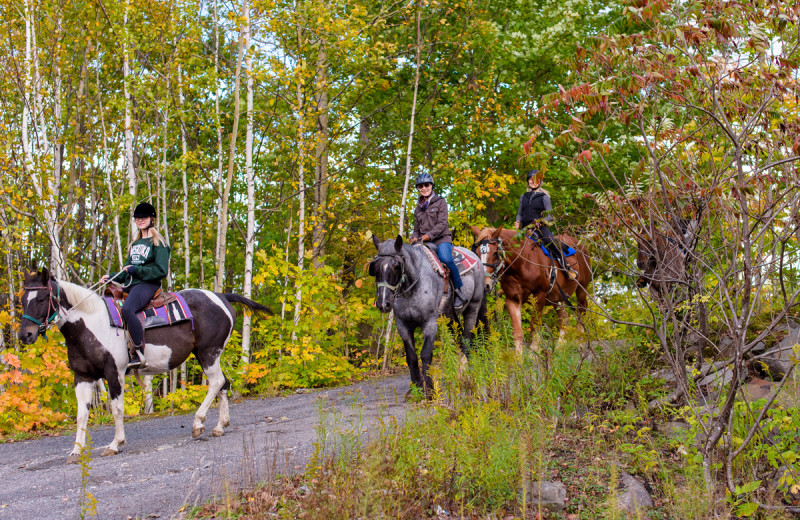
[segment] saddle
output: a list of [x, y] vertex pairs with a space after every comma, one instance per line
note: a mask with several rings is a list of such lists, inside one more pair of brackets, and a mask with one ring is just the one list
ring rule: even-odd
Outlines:
[[[453, 259], [457, 266], [460, 274], [462, 276], [472, 271], [479, 262], [470, 256], [465, 248], [457, 247], [453, 247]], [[424, 250], [429, 261], [434, 271], [446, 280], [449, 280], [449, 269], [439, 260], [437, 252], [430, 244], [424, 244]], [[446, 293], [450, 284], [445, 284], [444, 291]]]
[[[151, 309], [168, 305], [170, 303], [177, 301], [175, 293], [167, 292], [165, 293], [160, 287], [156, 292], [151, 300], [143, 310]], [[128, 294], [124, 292], [123, 288], [115, 285], [110, 284], [105, 287], [104, 296], [114, 298], [112, 299], [121, 303], [127, 299]]]
[[[164, 292], [159, 288], [147, 306], [137, 315], [144, 329], [166, 326], [189, 320], [193, 321], [193, 317], [189, 308], [182, 296], [174, 292]], [[123, 328], [125, 324], [121, 312], [121, 308], [128, 295], [119, 287], [108, 285], [103, 293], [109, 315], [111, 327]]]

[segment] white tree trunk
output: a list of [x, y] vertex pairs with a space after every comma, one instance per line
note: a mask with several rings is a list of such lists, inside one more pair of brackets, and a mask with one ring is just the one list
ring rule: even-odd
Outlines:
[[[61, 241], [61, 225], [58, 212], [61, 192], [62, 158], [62, 148], [59, 142], [61, 137], [62, 101], [62, 73], [60, 65], [59, 52], [56, 51], [53, 61], [54, 72], [53, 105], [53, 127], [54, 139], [52, 144], [53, 166], [53, 173], [48, 182], [49, 197], [46, 212], [46, 226], [50, 242], [49, 268], [51, 273], [58, 279], [64, 279], [65, 267]], [[41, 114], [43, 139], [46, 144], [46, 130], [43, 103], [41, 98], [38, 103]], [[60, 40], [57, 35], [60, 31], [62, 17], [59, 11], [55, 25], [56, 39]], [[38, 52], [36, 52], [36, 65], [35, 72], [38, 68]]]
[[[181, 161], [182, 184], [183, 194], [183, 241], [184, 265], [184, 286], [188, 287], [190, 283], [190, 244], [189, 221], [189, 206], [188, 204], [189, 194], [187, 174], [187, 158], [188, 150], [186, 132], [182, 114], [180, 121], [181, 145], [182, 152]], [[180, 110], [182, 111], [184, 107], [184, 97], [182, 85], [182, 69], [178, 65], [178, 76], [179, 96]]]
[[[249, 51], [252, 27], [251, 26], [249, 7], [246, 11], [246, 29], [245, 46], [248, 50], [246, 61], [247, 87], [247, 95], [246, 158], [247, 206], [247, 220], [244, 282], [243, 295], [248, 298], [252, 298], [253, 257], [254, 253], [255, 203], [255, 195], [253, 161], [253, 132], [254, 128], [252, 55]], [[241, 361], [243, 365], [249, 363], [250, 359], [251, 327], [251, 314], [246, 312], [243, 318], [242, 345]]]
[[[129, 48], [127, 23], [129, 6], [129, 2], [126, 0], [124, 15], [123, 54], [123, 92], [125, 103], [124, 137], [125, 149], [125, 160], [128, 185], [128, 192], [135, 201], [137, 189], [137, 177], [134, 165], [133, 144], [132, 117], [132, 106], [129, 82], [130, 75]], [[129, 238], [133, 238], [134, 228], [135, 226], [132, 221], [129, 227]]]
[[24, 158], [25, 170], [32, 173], [34, 187], [38, 197], [41, 197], [42, 187], [38, 172], [34, 167], [29, 132], [29, 125], [31, 117], [30, 105], [31, 101], [30, 95], [32, 88], [32, 41], [33, 10], [30, 4], [34, 0], [25, 0], [25, 22], [26, 36], [25, 59], [25, 73], [23, 98], [23, 109], [21, 125], [21, 136]]
[[[215, 51], [215, 60], [214, 64], [215, 76], [215, 120], [217, 135], [217, 150], [218, 158], [217, 181], [216, 189], [218, 196], [216, 240], [215, 245], [214, 258], [215, 264], [219, 257], [220, 247], [220, 239], [223, 221], [223, 200], [221, 195], [223, 190], [223, 141], [219, 101], [221, 95], [221, 91], [219, 83], [219, 25], [218, 0], [214, 0]], [[214, 292], [222, 292], [222, 287], [220, 283], [220, 279], [215, 271], [214, 282]]]
[[[225, 266], [227, 243], [227, 233], [228, 221], [227, 216], [230, 191], [233, 179], [240, 108], [240, 80], [243, 57], [243, 48], [245, 28], [244, 23], [239, 32], [238, 53], [234, 83], [234, 115], [230, 141], [227, 176], [222, 195], [220, 217], [221, 222], [218, 237], [216, 284], [220, 291], [224, 286]], [[248, 0], [244, 0], [242, 7], [242, 17], [248, 8]]]
[[[305, 156], [303, 98], [301, 78], [297, 78], [297, 106], [298, 128], [298, 184], [299, 206], [298, 231], [298, 277], [302, 276], [302, 272], [304, 267], [305, 249], [305, 195], [304, 168]], [[299, 322], [301, 313], [302, 295], [302, 284], [296, 281], [296, 286], [294, 316], [294, 321], [295, 329], [292, 334], [292, 341], [296, 341], [296, 327]], [[298, 48], [302, 48], [301, 28], [298, 26], [297, 30], [298, 44]]]
[[420, 13], [418, 9], [417, 14], [417, 34], [416, 57], [416, 65], [414, 89], [411, 111], [410, 126], [407, 148], [404, 187], [403, 191], [399, 221], [399, 234], [402, 236], [404, 232], [405, 219], [406, 213], [406, 206], [411, 170], [411, 160], [415, 121], [417, 98], [420, 74], [421, 53]]
[[[109, 159], [107, 132], [104, 117], [104, 109], [102, 101], [100, 83], [100, 67], [96, 67], [96, 76], [97, 90], [99, 113], [103, 138], [103, 161], [108, 201], [110, 202], [114, 200], [114, 196], [111, 172], [115, 169]], [[113, 214], [113, 225], [114, 239], [116, 246], [117, 258], [119, 263], [118, 268], [124, 266], [123, 262], [122, 243], [119, 230], [119, 215], [115, 208]], [[98, 53], [101, 51], [98, 46]]]
[[[404, 234], [406, 207], [411, 169], [411, 156], [414, 132], [417, 98], [420, 74], [421, 54], [420, 10], [417, 10], [417, 34], [416, 57], [416, 64], [414, 90], [412, 102], [409, 134], [407, 148], [405, 173], [403, 195], [402, 195], [398, 229], [401, 236]], [[384, 371], [387, 367], [391, 357], [391, 345], [393, 328], [392, 325], [394, 318], [393, 311], [391, 311], [388, 317], [388, 323], [384, 340]]]

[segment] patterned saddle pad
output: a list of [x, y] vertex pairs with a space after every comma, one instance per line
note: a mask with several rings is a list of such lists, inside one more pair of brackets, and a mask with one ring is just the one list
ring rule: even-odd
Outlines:
[[[148, 329], [172, 325], [185, 321], [192, 321], [193, 326], [193, 316], [188, 306], [183, 297], [179, 294], [174, 292], [167, 293], [175, 299], [167, 298], [171, 301], [165, 305], [154, 307], [148, 307], [137, 315], [144, 328]], [[103, 298], [106, 304], [109, 315], [111, 326], [120, 328], [124, 327], [124, 320], [121, 314], [121, 310], [123, 302], [112, 297], [106, 296]]]
[[[479, 261], [469, 255], [469, 251], [465, 248], [456, 246], [453, 250], [453, 258], [459, 270], [459, 274], [462, 276], [472, 271]], [[437, 254], [429, 247], [425, 245], [424, 250], [433, 268], [440, 276], [444, 277], [445, 270], [443, 265], [439, 259]]]

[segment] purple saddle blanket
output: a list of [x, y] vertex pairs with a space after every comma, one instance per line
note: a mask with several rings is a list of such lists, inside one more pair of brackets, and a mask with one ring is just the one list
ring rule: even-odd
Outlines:
[[[193, 327], [193, 316], [185, 300], [179, 293], [173, 292], [169, 293], [175, 296], [176, 300], [164, 306], [153, 308], [149, 308], [141, 312], [137, 315], [142, 324], [145, 329], [167, 326], [176, 324], [185, 321], [192, 321]], [[120, 328], [124, 327], [124, 321], [121, 313], [122, 301], [115, 300], [111, 297], [103, 297], [109, 314], [111, 326]]]

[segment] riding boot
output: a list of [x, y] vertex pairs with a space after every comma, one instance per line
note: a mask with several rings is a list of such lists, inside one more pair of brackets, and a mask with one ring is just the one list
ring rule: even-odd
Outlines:
[[144, 343], [135, 346], [135, 348], [129, 348], [129, 360], [128, 364], [126, 368], [126, 372], [133, 370], [138, 370], [143, 369], [147, 367], [147, 365], [143, 351], [144, 349]]
[[462, 292], [462, 288], [454, 289], [454, 305], [456, 308], [460, 308], [464, 306], [467, 302], [467, 301]]
[[557, 244], [553, 244], [552, 247], [548, 247], [548, 250], [552, 256], [555, 261], [559, 263], [562, 269], [570, 280], [573, 281], [577, 280], [577, 272], [569, 266], [564, 252], [561, 246]]

